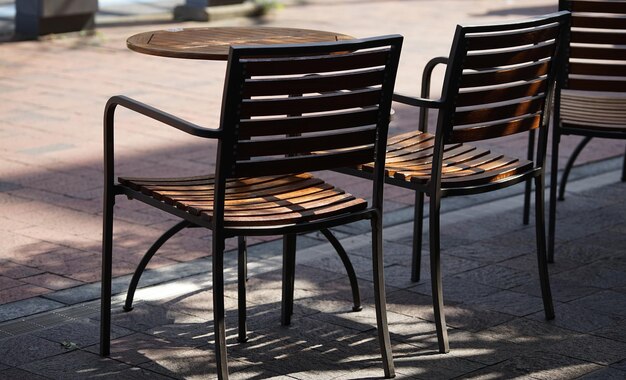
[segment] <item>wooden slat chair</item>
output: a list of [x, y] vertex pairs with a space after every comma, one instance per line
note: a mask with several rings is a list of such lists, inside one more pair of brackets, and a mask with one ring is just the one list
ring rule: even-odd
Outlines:
[[[229, 56], [219, 129], [203, 128], [126, 97], [117, 96], [110, 99], [105, 108], [105, 179], [100, 352], [105, 357], [110, 351], [113, 207], [116, 195], [125, 195], [179, 217], [183, 220], [170, 230], [172, 234], [189, 225], [212, 229], [212, 274], [215, 344], [218, 376], [222, 379], [228, 378], [224, 317], [224, 289], [223, 266], [224, 242], [227, 237], [253, 235], [286, 235], [285, 268], [292, 276], [283, 282], [283, 293], [291, 301], [283, 303], [282, 324], [288, 324], [292, 313], [295, 258], [295, 234], [324, 229], [365, 219], [371, 220], [376, 316], [385, 376], [394, 377], [394, 371], [386, 315], [382, 253], [382, 212], [385, 148], [393, 90], [403, 37], [395, 35], [359, 40], [314, 44], [232, 47]], [[218, 139], [216, 174], [187, 178], [136, 178], [120, 177], [117, 184], [114, 180], [114, 113], [117, 106], [125, 107], [195, 136]], [[367, 163], [376, 162], [371, 204], [305, 172]], [[246, 280], [239, 277], [240, 286]]]
[[[598, 1], [560, 0], [559, 5], [560, 9], [572, 12], [570, 36], [569, 61], [559, 80], [561, 84], [557, 89], [555, 96], [554, 127], [553, 131], [548, 243], [548, 260], [553, 263], [554, 257], [556, 212], [557, 179], [559, 144], [562, 135], [577, 135], [585, 137], [574, 150], [565, 167], [558, 192], [558, 199], [563, 200], [568, 176], [577, 157], [592, 137], [619, 139], [626, 139], [626, 1]], [[626, 181], [626, 153], [622, 174], [622, 181]]]
[[[500, 189], [533, 179], [539, 189], [543, 189], [547, 131], [546, 104], [549, 100], [558, 66], [558, 53], [569, 17], [568, 11], [526, 21], [488, 26], [458, 26], [449, 58], [437, 58], [428, 64], [427, 71], [439, 63], [447, 63], [441, 99], [433, 100], [396, 94], [394, 100], [408, 105], [439, 109], [436, 134], [426, 133], [424, 123], [414, 131], [390, 137], [387, 145], [386, 176], [387, 183], [416, 191], [412, 275], [414, 279], [419, 276], [421, 253], [424, 193], [430, 197], [430, 262], [434, 311], [440, 352], [449, 350], [443, 306], [442, 285], [440, 266], [440, 205], [442, 197], [482, 193]], [[512, 157], [467, 144], [469, 142], [505, 136], [538, 130], [540, 143], [534, 161]], [[544, 202], [543, 191], [536, 191], [536, 219], [537, 253], [541, 288], [546, 318], [551, 320], [554, 316], [545, 252]], [[341, 171], [367, 178], [372, 178], [374, 165], [368, 164], [355, 169], [351, 168]], [[427, 92], [429, 84], [422, 85], [423, 92]], [[423, 123], [426, 119], [425, 111], [420, 118]]]

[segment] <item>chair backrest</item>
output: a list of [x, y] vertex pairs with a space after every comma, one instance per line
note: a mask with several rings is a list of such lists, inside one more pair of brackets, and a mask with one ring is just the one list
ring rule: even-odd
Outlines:
[[570, 37], [569, 60], [561, 85], [562, 89], [607, 92], [619, 92], [626, 93], [626, 42], [626, 1], [598, 1], [560, 0], [559, 9], [572, 12]]
[[372, 162], [383, 162], [392, 96], [403, 37], [395, 35], [365, 39], [313, 44], [231, 47], [222, 107], [221, 127], [225, 133], [219, 147], [218, 172], [227, 178], [272, 175], [329, 169]]
[[560, 12], [527, 21], [487, 26], [458, 26], [456, 32], [445, 77], [442, 95], [444, 107], [440, 113], [437, 133], [443, 135], [443, 143], [467, 142], [505, 136], [536, 129], [542, 127], [547, 100], [552, 90], [558, 65], [559, 50], [566, 35], [569, 12]]

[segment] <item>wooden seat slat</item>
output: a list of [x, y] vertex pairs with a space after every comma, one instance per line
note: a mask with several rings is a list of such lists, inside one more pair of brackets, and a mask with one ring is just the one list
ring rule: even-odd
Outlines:
[[492, 88], [475, 91], [460, 92], [457, 98], [456, 105], [458, 107], [462, 107], [475, 105], [492, 103], [510, 100], [527, 97], [532, 97], [538, 94], [546, 91], [547, 86], [545, 78], [541, 78], [541, 79], [525, 83], [506, 86], [499, 88]]
[[490, 68], [513, 65], [537, 61], [551, 56], [554, 52], [554, 48], [553, 43], [544, 43], [533, 46], [504, 51], [505, 52], [494, 52], [469, 54], [465, 57], [464, 66], [467, 69], [473, 69]]
[[575, 28], [587, 28], [610, 29], [626, 29], [626, 24], [621, 17], [609, 17], [587, 16], [582, 16], [578, 14], [573, 14], [571, 18], [571, 26]]
[[512, 47], [512, 46], [531, 45], [541, 41], [547, 41], [556, 38], [559, 32], [558, 25], [540, 29], [512, 31], [507, 31], [499, 35], [494, 33], [479, 35], [467, 34], [467, 49], [472, 51], [477, 50], [487, 50]]
[[509, 83], [513, 80], [528, 81], [544, 76], [548, 73], [549, 66], [549, 62], [542, 61], [510, 68], [497, 68], [489, 70], [479, 71], [467, 71], [463, 73], [460, 82], [460, 88], [479, 87]]
[[572, 0], [571, 3], [571, 10], [574, 12], [586, 12], [605, 13], [626, 14], [626, 3], [622, 2], [610, 2], [604, 1], [600, 2], [596, 1], [592, 1]]
[[[540, 110], [545, 100], [544, 96], [539, 96], [532, 99], [520, 101], [511, 104], [489, 107], [489, 104], [484, 104], [482, 108], [455, 112], [454, 118], [455, 126], [459, 126], [471, 124], [486, 123], [534, 114]], [[470, 131], [465, 132], [470, 134]]]

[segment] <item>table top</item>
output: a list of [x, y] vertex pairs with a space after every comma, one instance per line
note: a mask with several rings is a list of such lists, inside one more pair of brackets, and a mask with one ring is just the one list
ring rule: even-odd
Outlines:
[[167, 57], [212, 60], [228, 60], [229, 46], [234, 45], [295, 44], [299, 43], [324, 42], [353, 39], [351, 36], [337, 33], [315, 30], [292, 28], [262, 27], [203, 27], [199, 28], [176, 28], [140, 33], [127, 38], [127, 45], [130, 49], [141, 53]]

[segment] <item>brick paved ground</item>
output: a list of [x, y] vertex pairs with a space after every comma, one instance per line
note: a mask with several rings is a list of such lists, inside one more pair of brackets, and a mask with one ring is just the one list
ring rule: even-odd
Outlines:
[[[196, 23], [174, 24], [140, 24], [100, 27], [94, 36], [56, 36], [38, 41], [0, 44], [0, 322], [97, 299], [100, 261], [102, 148], [102, 107], [110, 95], [125, 94], [203, 125], [216, 125], [225, 63], [166, 59], [138, 54], [125, 49], [125, 38], [137, 32], [164, 27], [205, 25]], [[350, 2], [316, 0], [288, 6], [257, 20], [240, 19], [224, 21], [214, 25], [248, 25], [253, 24], [324, 29], [359, 36], [399, 33], [406, 37], [397, 89], [401, 92], [417, 94], [423, 64], [432, 56], [446, 55], [456, 22], [492, 22], [552, 11], [556, 2], [544, 0], [504, 1], [447, 0]], [[194, 140], [123, 111], [119, 113], [117, 173], [149, 175], [193, 174], [210, 169], [215, 146]], [[120, 199], [116, 209], [116, 245], [114, 274], [119, 277], [115, 288], [121, 290], [147, 246], [175, 221], [160, 212]], [[157, 283], [203, 272], [194, 260], [207, 257], [211, 240], [201, 231], [190, 231], [171, 240], [152, 261], [151, 268], [160, 268], [145, 283]], [[605, 160], [623, 153], [623, 143], [604, 140], [592, 142], [579, 161], [593, 164], [580, 168], [573, 176], [586, 176], [619, 169], [619, 160]], [[407, 233], [411, 215], [412, 193], [390, 187], [386, 192], [387, 224]], [[577, 294], [562, 301], [569, 302], [597, 292], [603, 297], [584, 301], [594, 305], [621, 292], [624, 285], [618, 281], [604, 284], [593, 283], [594, 292]], [[587, 256], [584, 269], [571, 268], [571, 283], [583, 274], [599, 282], [600, 274], [589, 273], [600, 265], [594, 246], [584, 245]], [[411, 129], [415, 112], [398, 106], [395, 131]], [[547, 361], [564, 365], [557, 368], [597, 368], [568, 362], [573, 358], [606, 365], [577, 355]], [[327, 177], [358, 194], [363, 182], [331, 175]], [[442, 365], [436, 358], [400, 354], [399, 359], [431, 364], [434, 370]], [[512, 153], [525, 151], [523, 139], [505, 143], [497, 141], [493, 144]], [[476, 197], [444, 204], [450, 210], [493, 199]], [[100, 368], [99, 362], [83, 350], [70, 353]], [[404, 252], [401, 261], [391, 263], [391, 278], [404, 278], [393, 274], [408, 260]], [[619, 313], [604, 312], [610, 316], [599, 329], [622, 320]], [[493, 275], [487, 270], [463, 281], [480, 282]], [[505, 370], [523, 365], [491, 358], [488, 364], [501, 363]], [[270, 242], [256, 246], [260, 252], [273, 252], [278, 245]], [[624, 231], [613, 211], [609, 217], [613, 231]], [[561, 151], [566, 158], [577, 138], [566, 140]], [[521, 276], [516, 284], [505, 284], [504, 289], [523, 287], [529, 278]], [[463, 242], [464, 236], [449, 234], [444, 244]], [[318, 246], [321, 241], [314, 236], [301, 239], [307, 246]], [[426, 316], [428, 301], [425, 296], [422, 311], [404, 313], [413, 316]], [[490, 320], [495, 326], [519, 315], [511, 311], [506, 318]], [[470, 252], [496, 249], [494, 242], [476, 247]], [[363, 232], [359, 227], [340, 231], [346, 237]], [[36, 360], [32, 358], [21, 361], [0, 361], [12, 367]], [[571, 219], [572, 234], [583, 232], [579, 222]], [[593, 224], [601, 227], [606, 216], [600, 211]], [[474, 284], [479, 299], [491, 295]], [[405, 251], [409, 240], [405, 238], [395, 250]], [[65, 351], [52, 347], [40, 357]], [[421, 294], [428, 291], [423, 285], [411, 288]], [[613, 240], [611, 250], [616, 251], [624, 245]], [[268, 343], [274, 336], [279, 330], [267, 330]], [[507, 227], [521, 228], [515, 217]], [[618, 267], [611, 278], [618, 278], [624, 268]], [[583, 208], [595, 204], [584, 197]], [[423, 378], [436, 377], [433, 372], [425, 372]], [[196, 345], [180, 347], [196, 352]], [[437, 374], [449, 378], [457, 372]], [[415, 337], [422, 329], [406, 333]], [[276, 274], [269, 274], [269, 279], [276, 282]], [[171, 370], [165, 363], [154, 365]], [[6, 340], [0, 348], [12, 346]], [[527, 240], [521, 235], [516, 244]], [[85, 348], [95, 341], [81, 343]], [[484, 331], [478, 327], [467, 331]]]

